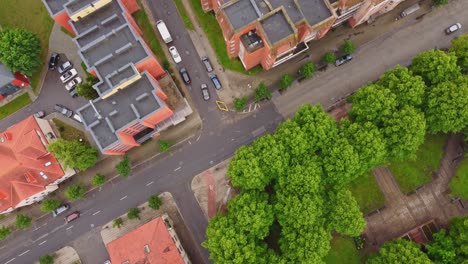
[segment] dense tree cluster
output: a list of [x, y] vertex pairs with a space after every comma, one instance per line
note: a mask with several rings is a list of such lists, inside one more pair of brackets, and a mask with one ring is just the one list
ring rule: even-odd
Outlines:
[[31, 76], [33, 72], [41, 62], [40, 56], [41, 50], [40, 42], [37, 36], [32, 32], [22, 29], [5, 29], [0, 31], [0, 60], [11, 72], [19, 72], [26, 75]]
[[79, 170], [84, 171], [93, 166], [94, 166], [97, 161], [98, 157], [98, 153], [96, 149], [85, 143], [81, 142], [77, 140], [71, 141], [62, 138], [58, 138], [57, 140], [52, 143], [48, 145], [48, 150], [54, 153], [55, 156], [63, 163], [65, 167], [70, 167], [75, 168]]

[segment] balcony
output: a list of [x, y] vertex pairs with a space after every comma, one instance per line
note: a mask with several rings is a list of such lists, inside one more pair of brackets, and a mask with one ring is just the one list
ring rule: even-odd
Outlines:
[[247, 33], [241, 36], [240, 41], [241, 39], [241, 41], [248, 53], [251, 53], [263, 47], [264, 47], [263, 41], [260, 37], [256, 32], [256, 30], [252, 30]]

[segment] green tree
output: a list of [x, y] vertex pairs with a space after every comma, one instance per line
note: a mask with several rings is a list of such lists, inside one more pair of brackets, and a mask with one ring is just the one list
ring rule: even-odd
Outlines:
[[58, 138], [55, 142], [50, 143], [48, 146], [48, 150], [54, 153], [55, 157], [57, 157], [66, 167], [70, 167], [75, 168], [81, 171], [84, 171], [96, 164], [98, 157], [98, 151], [90, 146], [84, 143], [77, 140], [70, 141], [62, 138]]
[[448, 0], [432, 0], [433, 4], [437, 6], [444, 5], [448, 3]]
[[101, 174], [99, 174], [99, 173], [95, 175], [92, 180], [92, 185], [96, 187], [98, 187], [102, 185], [106, 182], [105, 176]]
[[438, 232], [433, 234], [433, 240], [430, 244], [426, 245], [427, 255], [428, 253], [429, 258], [437, 263], [454, 263], [456, 255], [455, 246], [451, 237], [447, 234], [445, 229], [442, 229]]
[[140, 210], [137, 208], [131, 208], [129, 209], [128, 210], [127, 215], [128, 219], [132, 220], [133, 219], [140, 219], [139, 214], [140, 214]]
[[148, 200], [148, 206], [153, 209], [156, 210], [158, 210], [160, 207], [162, 203], [161, 199], [160, 199], [159, 195], [155, 194], [151, 196], [150, 196]]
[[61, 201], [58, 199], [47, 199], [42, 202], [41, 210], [45, 212], [50, 212], [54, 210], [60, 206], [61, 205]]
[[263, 172], [260, 167], [260, 159], [257, 154], [252, 147], [248, 146], [241, 146], [236, 152], [234, 156], [231, 160], [229, 164], [227, 172], [227, 177], [231, 178], [231, 182], [234, 187], [239, 187], [247, 190], [250, 189], [254, 189], [263, 190], [270, 181], [271, 179], [271, 175], [268, 175]]
[[427, 122], [427, 127], [429, 132], [434, 134], [439, 132], [448, 133], [453, 133], [460, 132], [468, 125], [468, 81], [466, 81], [468, 78], [464, 78], [465, 81], [460, 81], [456, 83], [452, 82], [443, 82], [429, 88], [425, 110], [425, 114]]
[[8, 237], [11, 233], [11, 229], [9, 227], [3, 226], [1, 227], [0, 228], [0, 240], [3, 240]]
[[325, 182], [331, 187], [337, 188], [341, 188], [347, 185], [352, 181], [358, 176], [360, 176], [361, 171], [359, 160], [359, 156], [353, 146], [348, 142], [346, 138], [340, 137], [336, 139], [336, 143], [324, 150], [323, 155], [323, 166], [326, 177]]
[[397, 104], [398, 104], [396, 96], [388, 89], [376, 84], [370, 84], [362, 87], [352, 96], [352, 109], [350, 113], [355, 119], [356, 121], [361, 122], [369, 121], [373, 123], [378, 126], [382, 123], [382, 121], [392, 115], [396, 109]]
[[274, 136], [268, 134], [259, 138], [253, 143], [252, 147], [254, 152], [258, 157], [258, 165], [263, 174], [268, 176], [269, 182], [271, 179], [275, 179], [280, 175], [284, 173], [288, 167], [289, 161], [289, 156], [284, 152], [286, 151], [284, 147]]
[[387, 88], [396, 95], [397, 101], [400, 107], [407, 105], [416, 107], [421, 105], [422, 103], [426, 88], [426, 86], [424, 82], [420, 76], [414, 76], [408, 68], [397, 65], [394, 69], [387, 71], [383, 74], [378, 82], [380, 86]]
[[280, 83], [280, 88], [281, 90], [285, 90], [289, 87], [291, 86], [294, 81], [294, 79], [292, 75], [288, 74], [284, 74], [281, 78]]
[[378, 254], [371, 257], [368, 261], [369, 264], [376, 264], [399, 263], [425, 264], [432, 263], [425, 253], [422, 252], [417, 244], [411, 241], [400, 239], [395, 241], [386, 242], [379, 250]]
[[360, 235], [363, 231], [366, 225], [366, 221], [365, 221], [357, 203], [352, 194], [348, 189], [342, 189], [333, 197], [332, 201], [333, 201], [330, 215], [330, 219], [332, 227], [339, 233], [345, 235], [352, 236], [356, 236]]
[[247, 103], [247, 98], [245, 97], [241, 97], [243, 98], [235, 98], [233, 104], [234, 102], [234, 107], [238, 112], [242, 110], [243, 110]]
[[321, 184], [321, 180], [323, 175], [321, 164], [317, 159], [312, 158], [308, 158], [304, 163], [300, 165], [298, 164], [288, 168], [288, 172], [281, 175], [278, 179], [278, 186], [281, 193], [289, 195], [296, 194], [300, 196], [320, 191]]
[[166, 152], [173, 144], [174, 146], [174, 142], [167, 140], [160, 140], [162, 139], [158, 140], [159, 150], [162, 152]]
[[11, 72], [19, 72], [26, 75], [31, 76], [33, 72], [41, 62], [40, 56], [41, 52], [40, 42], [37, 36], [32, 32], [22, 29], [5, 29], [0, 31], [0, 60]]
[[65, 195], [70, 199], [74, 201], [80, 199], [84, 198], [86, 192], [86, 188], [82, 185], [77, 184], [73, 184], [66, 189]]
[[348, 40], [345, 40], [343, 44], [340, 46], [340, 50], [344, 53], [347, 54], [351, 54], [355, 52], [356, 48], [355, 44], [352, 42]]
[[292, 120], [288, 120], [278, 125], [275, 135], [276, 141], [280, 143], [284, 147], [284, 151], [288, 154], [293, 163], [297, 163], [308, 153], [311, 148], [307, 141], [308, 140], [308, 136], [304, 130], [300, 126], [300, 125]]
[[126, 178], [127, 177], [130, 175], [131, 171], [130, 163], [130, 159], [126, 156], [124, 156], [121, 161], [116, 166], [116, 170], [119, 175]]
[[305, 64], [300, 67], [299, 72], [300, 76], [304, 78], [309, 78], [313, 76], [316, 70], [316, 66], [314, 63], [310, 62]]
[[459, 77], [461, 73], [461, 69], [457, 64], [457, 57], [453, 54], [449, 54], [443, 51], [439, 50], [432, 50], [423, 52], [415, 56], [412, 61], [410, 68], [415, 75], [421, 76], [428, 86], [434, 85], [440, 83], [455, 80]]
[[283, 228], [287, 228], [300, 230], [305, 227], [314, 225], [319, 221], [324, 219], [322, 218], [324, 206], [324, 202], [321, 196], [313, 193], [308, 193], [304, 195], [288, 194], [278, 192], [276, 197], [277, 201], [274, 208], [276, 217], [278, 222]]
[[29, 217], [25, 215], [21, 214], [17, 214], [16, 219], [15, 226], [20, 229], [25, 229], [29, 228], [32, 224], [32, 219]]
[[93, 85], [91, 82], [87, 81], [81, 83], [76, 86], [76, 91], [79, 96], [83, 97], [88, 100], [93, 100], [99, 97], [98, 93], [97, 92], [93, 87]]
[[54, 258], [52, 256], [48, 255], [43, 255], [45, 256], [41, 256], [39, 260], [39, 264], [53, 264], [54, 262]]
[[457, 257], [456, 262], [465, 264], [464, 260], [468, 259], [468, 215], [463, 217], [458, 217], [451, 219], [450, 224], [450, 228], [449, 233], [455, 245]]
[[325, 53], [322, 60], [326, 63], [329, 64], [335, 63], [336, 59], [336, 54], [335, 56], [334, 52], [330, 51]]
[[255, 102], [259, 102], [266, 99], [269, 100], [272, 98], [272, 95], [270, 91], [267, 87], [262, 81], [257, 87], [255, 90]]
[[458, 66], [460, 66], [463, 71], [466, 72], [468, 71], [468, 34], [463, 35], [456, 38], [452, 39], [452, 46], [449, 51], [449, 52], [454, 54], [457, 58], [457, 62]]
[[113, 228], [119, 228], [123, 225], [123, 221], [120, 217], [113, 220]]

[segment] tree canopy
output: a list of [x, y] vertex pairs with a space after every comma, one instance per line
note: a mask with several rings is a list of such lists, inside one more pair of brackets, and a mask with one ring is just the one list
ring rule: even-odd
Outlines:
[[433, 85], [440, 83], [458, 79], [461, 73], [461, 69], [457, 64], [457, 57], [453, 54], [447, 53], [443, 51], [439, 50], [431, 50], [429, 51], [423, 52], [415, 56], [412, 61], [410, 68], [414, 74], [421, 76], [428, 86]]
[[330, 218], [332, 227], [339, 233], [345, 235], [352, 236], [356, 236], [360, 235], [366, 225], [365, 221], [357, 203], [352, 194], [348, 189], [342, 189], [332, 198], [333, 202], [333, 206], [331, 209]]
[[419, 245], [411, 241], [401, 239], [387, 242], [379, 249], [378, 254], [368, 259], [368, 264], [380, 264], [401, 263], [424, 264], [430, 264], [432, 263], [428, 257], [420, 249]]
[[452, 46], [449, 50], [449, 52], [454, 54], [457, 58], [457, 62], [458, 66], [460, 66], [463, 71], [466, 72], [468, 71], [468, 33], [453, 39], [452, 42]]
[[54, 153], [55, 157], [56, 157], [63, 163], [65, 167], [71, 167], [83, 171], [95, 165], [97, 161], [98, 157], [98, 151], [90, 146], [84, 143], [77, 140], [72, 141], [66, 140], [62, 138], [58, 138], [55, 142], [50, 143], [48, 146], [48, 150]]
[[33, 33], [24, 29], [5, 29], [0, 31], [0, 60], [11, 72], [19, 72], [26, 75], [31, 76], [33, 72], [41, 62], [40, 56], [41, 52], [40, 42], [37, 36]]
[[442, 263], [446, 264], [453, 263], [455, 259], [456, 255], [456, 251], [454, 243], [452, 238], [447, 234], [445, 229], [443, 229], [438, 232], [433, 234], [433, 241], [426, 246], [427, 253], [430, 259], [438, 263]]
[[396, 95], [389, 89], [377, 84], [369, 84], [359, 89], [352, 97], [352, 109], [350, 113], [351, 116], [354, 117], [357, 122], [363, 122], [368, 121], [378, 125], [382, 123], [384, 119], [386, 119], [391, 116], [394, 111], [395, 111], [398, 104]]

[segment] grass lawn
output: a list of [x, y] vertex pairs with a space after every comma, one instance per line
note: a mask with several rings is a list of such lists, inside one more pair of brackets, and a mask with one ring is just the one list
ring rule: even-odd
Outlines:
[[379, 208], [383, 207], [385, 202], [384, 197], [374, 177], [371, 173], [368, 173], [358, 178], [350, 184], [349, 190], [351, 191], [357, 202], [363, 214], [367, 214]]
[[156, 35], [155, 30], [151, 24], [145, 11], [141, 3], [141, 0], [137, 0], [140, 7], [140, 10], [136, 12], [132, 15], [139, 27], [143, 33], [143, 38], [160, 63], [164, 64], [167, 60], [166, 56]]
[[456, 197], [460, 197], [464, 199], [468, 199], [468, 157], [465, 153], [465, 157], [464, 160], [459, 163], [455, 176], [452, 179], [449, 184], [450, 188], [452, 191], [451, 196]]
[[427, 135], [424, 144], [419, 149], [416, 154], [417, 155], [416, 159], [397, 163], [393, 163], [389, 165], [391, 171], [400, 188], [403, 193], [409, 193], [424, 184], [432, 180], [432, 172], [437, 171], [441, 160], [443, 157], [443, 148], [448, 137], [447, 135], [441, 134], [435, 135]]
[[189, 0], [200, 24], [208, 38], [212, 47], [213, 48], [220, 63], [224, 68], [245, 74], [252, 75], [262, 71], [262, 67], [258, 66], [248, 71], [245, 70], [240, 60], [236, 59], [229, 59], [227, 52], [226, 47], [221, 29], [213, 13], [212, 12], [206, 13], [203, 11], [200, 0]]
[[54, 22], [49, 15], [41, 0], [0, 0], [0, 25], [4, 28], [24, 28], [36, 34], [40, 41], [42, 50], [41, 57], [43, 64], [36, 69], [30, 79], [31, 81], [31, 85], [35, 91], [39, 82], [39, 81], [42, 68], [47, 66], [47, 56], [48, 52], [49, 38]]
[[361, 257], [359, 252], [356, 248], [352, 239], [348, 237], [337, 236], [332, 239], [331, 244], [331, 248], [327, 256], [323, 259], [325, 263], [330, 264], [358, 264], [362, 262]]
[[57, 119], [52, 119], [52, 120], [56, 126], [59, 131], [62, 138], [68, 140], [72, 141], [73, 140], [78, 140], [81, 138], [85, 141], [87, 141], [84, 132], [73, 127]]
[[16, 98], [10, 102], [1, 107], [0, 108], [0, 120], [3, 119], [31, 103], [31, 100], [28, 94], [29, 93], [24, 93]]
[[181, 0], [174, 0], [174, 2], [183, 21], [185, 26], [188, 30], [193, 30], [194, 28], [194, 27], [187, 13], [187, 11]]

